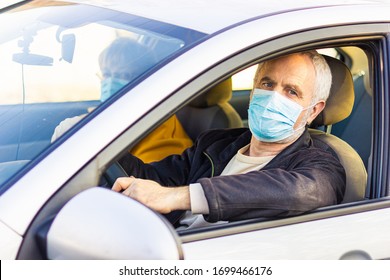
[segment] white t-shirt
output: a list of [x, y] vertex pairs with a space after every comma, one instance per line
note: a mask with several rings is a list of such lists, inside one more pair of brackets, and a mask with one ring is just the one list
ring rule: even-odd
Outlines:
[[67, 118], [60, 122], [60, 123], [55, 129], [51, 139], [51, 143], [52, 143], [63, 134], [78, 122], [85, 116], [87, 115], [85, 113], [84, 115]]
[[[67, 118], [60, 122], [60, 123], [55, 129], [51, 139], [51, 143], [52, 143], [63, 134], [78, 122], [88, 114], [83, 114], [81, 115], [68, 118]], [[96, 107], [91, 107], [87, 108], [88, 113], [92, 112], [95, 108]]]

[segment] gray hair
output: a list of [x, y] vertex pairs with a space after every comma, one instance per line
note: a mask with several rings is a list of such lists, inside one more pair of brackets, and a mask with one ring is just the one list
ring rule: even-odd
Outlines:
[[313, 96], [313, 102], [318, 102], [316, 101], [322, 100], [326, 101], [329, 96], [332, 82], [332, 76], [330, 68], [324, 57], [316, 51], [302, 52], [303, 55], [307, 55], [311, 60], [315, 69], [316, 74], [315, 83], [315, 88]]

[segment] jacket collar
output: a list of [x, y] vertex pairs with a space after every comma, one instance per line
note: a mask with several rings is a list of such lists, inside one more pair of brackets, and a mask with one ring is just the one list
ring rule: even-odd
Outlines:
[[304, 148], [307, 148], [313, 145], [313, 144], [308, 128], [305, 128], [305, 129], [301, 136], [296, 140], [288, 146], [273, 158], [264, 168], [268, 168], [281, 167], [281, 163], [286, 163], [286, 158], [291, 155]]
[[[237, 153], [239, 149], [250, 143], [252, 135], [249, 129], [242, 129], [238, 130], [232, 129], [234, 130], [228, 130], [227, 134], [228, 133], [232, 132], [233, 134], [232, 138], [228, 136], [220, 141], [215, 142], [206, 148], [205, 152], [212, 158], [215, 168], [215, 176], [220, 175], [225, 167], [229, 162], [233, 156]], [[300, 137], [287, 147], [278, 154], [268, 165], [269, 165], [275, 162], [279, 162], [279, 159], [291, 154], [305, 147], [308, 147], [312, 145], [312, 141], [309, 133], [307, 127]]]

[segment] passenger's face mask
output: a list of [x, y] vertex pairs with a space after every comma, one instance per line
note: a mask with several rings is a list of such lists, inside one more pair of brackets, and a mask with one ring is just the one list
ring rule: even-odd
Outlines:
[[110, 78], [103, 79], [101, 82], [101, 95], [100, 99], [102, 103], [103, 102], [118, 91], [123, 87], [130, 81], [122, 79], [121, 79], [109, 77]]
[[278, 142], [294, 135], [296, 131], [302, 128], [305, 124], [295, 130], [293, 128], [300, 114], [303, 110], [315, 106], [313, 105], [305, 108], [279, 93], [275, 91], [270, 91], [259, 89], [255, 89], [249, 106], [248, 115], [249, 128], [256, 139], [263, 142]]

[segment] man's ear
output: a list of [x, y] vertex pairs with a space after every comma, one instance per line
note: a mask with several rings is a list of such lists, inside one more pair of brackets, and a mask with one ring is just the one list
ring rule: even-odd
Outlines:
[[321, 112], [325, 107], [326, 103], [324, 100], [321, 100], [317, 102], [315, 106], [313, 106], [312, 111], [310, 115], [307, 120], [307, 123], [310, 124]]

